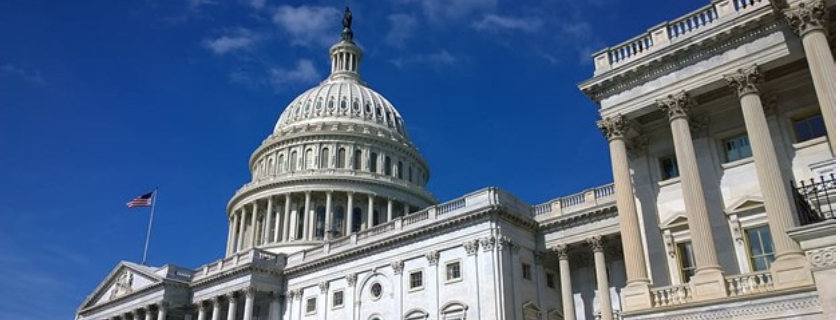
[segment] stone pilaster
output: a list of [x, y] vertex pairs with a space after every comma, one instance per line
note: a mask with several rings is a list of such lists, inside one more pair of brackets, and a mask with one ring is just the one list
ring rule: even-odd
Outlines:
[[629, 128], [627, 119], [621, 114], [614, 117], [607, 117], [597, 123], [599, 128], [609, 142], [610, 153], [615, 189], [623, 251], [627, 253], [625, 263], [627, 274], [627, 284], [622, 291], [622, 296], [624, 309], [629, 311], [650, 308], [652, 304], [650, 292], [650, 281], [647, 273], [641, 233], [627, 154], [626, 135]]
[[561, 297], [563, 309], [564, 319], [576, 319], [575, 312], [575, 308], [571, 282], [571, 273], [568, 256], [569, 250], [569, 246], [565, 244], [554, 246], [552, 249], [558, 257], [559, 269], [561, 285]]
[[700, 300], [704, 299], [721, 298], [726, 296], [725, 285], [721, 268], [718, 262], [705, 199], [688, 119], [688, 113], [695, 104], [686, 92], [682, 91], [657, 101], [657, 105], [668, 115], [673, 138], [675, 151], [680, 173], [680, 180], [684, 204], [689, 226], [689, 231], [694, 251], [694, 257], [697, 264], [697, 272], [690, 282], [696, 299]]
[[834, 58], [832, 54], [827, 36], [828, 30], [826, 26], [828, 21], [826, 19], [827, 11], [825, 2], [821, 0], [815, 1], [804, 1], [797, 4], [793, 7], [784, 11], [784, 15], [794, 32], [801, 37], [806, 57], [827, 132], [832, 152], [836, 152], [836, 74]]
[[803, 253], [798, 244], [787, 235], [787, 231], [795, 227], [793, 204], [786, 188], [787, 184], [782, 175], [777, 156], [759, 95], [759, 85], [762, 79], [762, 75], [757, 65], [738, 70], [733, 74], [723, 75], [727, 82], [736, 92], [739, 98], [751, 148], [769, 226], [774, 246], [776, 259], [771, 266], [774, 285], [778, 289], [813, 284], [813, 280], [807, 267], [807, 262]]
[[604, 245], [605, 245], [603, 237], [599, 235], [591, 238], [587, 240], [592, 250], [594, 258], [596, 270], [596, 279], [599, 296], [601, 320], [612, 320], [613, 316], [607, 271], [606, 261], [604, 251]]

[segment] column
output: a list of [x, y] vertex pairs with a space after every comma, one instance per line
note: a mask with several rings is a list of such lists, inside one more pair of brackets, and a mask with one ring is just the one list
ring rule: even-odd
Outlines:
[[759, 95], [759, 84], [763, 78], [757, 65], [744, 69], [739, 69], [736, 73], [723, 76], [730, 86], [735, 89], [739, 97], [747, 131], [757, 175], [775, 251], [776, 260], [771, 266], [774, 285], [778, 289], [813, 284], [813, 279], [807, 271], [806, 260], [802, 251], [798, 244], [787, 235], [787, 231], [795, 226], [794, 211], [790, 196], [787, 192], [786, 183], [781, 172], [777, 156]]
[[345, 221], [345, 230], [346, 228], [345, 236], [349, 236], [352, 232], [352, 226], [354, 217], [353, 214], [353, 193], [348, 191], [347, 196], [347, 207]]
[[235, 219], [233, 215], [229, 216], [229, 231], [227, 240], [226, 255], [230, 255], [231, 254], [233, 250], [235, 231], [236, 226], [235, 223]]
[[827, 132], [830, 145], [832, 152], [836, 152], [836, 118], [836, 78], [835, 63], [827, 37], [827, 30], [825, 26], [827, 10], [825, 9], [826, 3], [821, 0], [816, 1], [800, 2], [793, 8], [785, 10], [784, 14], [794, 33], [801, 37], [806, 57]]
[[607, 117], [598, 122], [598, 126], [609, 142], [611, 162], [614, 180], [615, 196], [618, 210], [622, 247], [625, 254], [625, 263], [628, 281], [621, 293], [624, 300], [624, 309], [629, 311], [650, 308], [652, 304], [649, 291], [650, 283], [647, 273], [645, 261], [646, 257], [643, 246], [627, 154], [625, 136], [629, 128], [626, 118], [620, 114], [615, 117]]
[[157, 320], [166, 320], [167, 314], [167, 310], [169, 303], [166, 301], [162, 301], [157, 304], [158, 313], [157, 316]]
[[197, 310], [197, 320], [206, 320], [206, 312], [205, 307], [203, 301], [196, 303], [195, 306]]
[[237, 243], [237, 249], [234, 251], [240, 251], [244, 249], [245, 231], [245, 224], [246, 212], [243, 206], [238, 211], [237, 217], [239, 222], [239, 233], [237, 237], [238, 238]]
[[291, 240], [290, 219], [291, 221], [291, 195], [292, 194], [288, 193], [285, 195], [284, 212], [283, 231], [283, 235], [282, 235], [286, 242]]
[[332, 203], [332, 192], [327, 190], [326, 195], [326, 208], [324, 224], [324, 239], [328, 240], [332, 238], [333, 228], [332, 224], [333, 219], [332, 214], [333, 216]]
[[221, 296], [220, 296], [213, 299], [213, 305], [212, 314], [211, 316], [212, 320], [220, 320], [221, 316]]
[[606, 263], [604, 252], [604, 241], [603, 237], [599, 235], [588, 239], [588, 243], [589, 243], [593, 252], [596, 270], [596, 279], [599, 296], [601, 320], [612, 320], [613, 318], [611, 299], [609, 288]]
[[304, 219], [304, 229], [303, 240], [312, 240], [313, 234], [312, 230], [313, 228], [311, 209], [311, 192], [305, 192]]
[[236, 293], [235, 291], [227, 294], [228, 304], [228, 311], [226, 320], [234, 320], [236, 319], [237, 311], [237, 304]]
[[274, 241], [278, 243], [282, 241], [281, 236], [280, 229], [281, 231], [281, 222], [280, 222], [282, 217], [281, 213], [279, 210], [275, 210], [274, 215], [275, 215], [274, 222], [274, 233], [273, 237]]
[[369, 228], [373, 227], [374, 215], [374, 195], [370, 194], [368, 196], [368, 215], [367, 220], [366, 229]]
[[248, 246], [250, 249], [256, 246], [257, 235], [259, 232], [257, 229], [258, 206], [258, 202], [255, 200], [252, 204], [252, 208], [250, 228], [251, 232], [250, 235], [251, 235]]
[[245, 306], [243, 320], [252, 320], [253, 314], [254, 303], [254, 299], [256, 294], [256, 289], [252, 288], [248, 288], [245, 292]]
[[271, 228], [274, 224], [272, 220], [274, 218], [273, 207], [273, 196], [269, 196], [267, 200], [267, 207], [265, 215], [264, 230], [262, 242], [263, 244], [267, 244], [271, 242]]
[[559, 269], [561, 285], [561, 297], [563, 309], [564, 319], [576, 319], [571, 280], [570, 267], [568, 257], [569, 246], [565, 244], [561, 244], [551, 249], [557, 254], [559, 265]]
[[131, 313], [132, 317], [133, 320], [138, 320], [142, 319], [141, 317], [141, 313], [145, 313], [149, 319], [147, 320], [151, 320], [151, 308], [147, 306], [147, 307], [142, 308], [133, 310]]
[[269, 303], [268, 320], [281, 320], [281, 305], [280, 301], [281, 297], [278, 292], [273, 291], [268, 293], [268, 297], [270, 302]]
[[409, 210], [410, 212], [409, 204], [406, 202], [404, 202], [403, 205], [403, 217], [408, 215], [410, 214]]
[[389, 197], [387, 204], [387, 220], [385, 221], [391, 221], [393, 218], [393, 199], [390, 199]]

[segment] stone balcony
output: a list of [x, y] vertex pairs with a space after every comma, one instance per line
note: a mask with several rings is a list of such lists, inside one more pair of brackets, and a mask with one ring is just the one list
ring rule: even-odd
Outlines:
[[219, 260], [204, 265], [192, 271], [181, 270], [183, 276], [188, 277], [194, 283], [226, 273], [232, 270], [248, 267], [253, 267], [282, 270], [285, 265], [286, 261], [285, 257], [281, 254], [275, 254], [258, 249], [252, 249], [240, 252]]

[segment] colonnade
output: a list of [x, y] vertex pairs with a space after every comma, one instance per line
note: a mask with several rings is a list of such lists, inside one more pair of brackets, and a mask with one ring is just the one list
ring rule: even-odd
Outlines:
[[[255, 319], [254, 315], [255, 305], [257, 297], [261, 292], [254, 288], [249, 288], [242, 290], [237, 290], [205, 300], [196, 301], [194, 307], [196, 311], [196, 320], [250, 320]], [[268, 310], [268, 320], [280, 320], [281, 314], [281, 302], [282, 296], [275, 291], [265, 292], [269, 301]], [[240, 300], [244, 300], [242, 318], [238, 317], [239, 314]], [[193, 315], [188, 312], [188, 316]]]
[[167, 315], [167, 308], [169, 304], [165, 301], [161, 301], [151, 305], [145, 306], [123, 314], [108, 318], [110, 320], [165, 320]]
[[[613, 310], [609, 287], [608, 273], [605, 254], [605, 242], [603, 236], [597, 235], [586, 240], [588, 246], [591, 250], [595, 264], [595, 271], [598, 294], [599, 294], [599, 309], [600, 319], [605, 320], [613, 320]], [[563, 315], [564, 319], [576, 319], [574, 296], [572, 288], [571, 268], [569, 258], [570, 244], [561, 244], [551, 248], [558, 258], [561, 297], [563, 309]]]
[[284, 243], [296, 241], [318, 241], [347, 235], [391, 220], [397, 217], [407, 215], [412, 208], [409, 203], [373, 194], [341, 191], [307, 191], [270, 196], [252, 201], [237, 208], [229, 215], [229, 229], [227, 245], [227, 255], [244, 250], [273, 243]]

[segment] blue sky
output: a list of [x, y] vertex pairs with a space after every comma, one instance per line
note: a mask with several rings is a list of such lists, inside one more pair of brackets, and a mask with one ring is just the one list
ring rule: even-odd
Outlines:
[[247, 157], [269, 133], [287, 102], [328, 75], [327, 47], [339, 37], [341, 12], [348, 3], [353, 9], [356, 40], [366, 50], [361, 72], [368, 83], [394, 103], [406, 120], [410, 135], [431, 166], [430, 190], [443, 201], [489, 185], [502, 187], [533, 204], [611, 181], [607, 144], [595, 126], [596, 106], [575, 88], [593, 73], [590, 53], [641, 33], [660, 22], [680, 16], [709, 1], [448, 0], [316, 1], [239, 0], [51, 1], [6, 1], [0, 9], [0, 219], [0, 310], [7, 319], [67, 319], [119, 260], [140, 261], [149, 211], [125, 209], [124, 202], [159, 185], [160, 193], [149, 259], [152, 265], [170, 263], [193, 268], [222, 257], [226, 235], [225, 205], [235, 190], [248, 181]]

